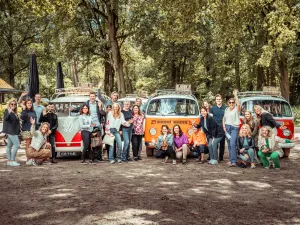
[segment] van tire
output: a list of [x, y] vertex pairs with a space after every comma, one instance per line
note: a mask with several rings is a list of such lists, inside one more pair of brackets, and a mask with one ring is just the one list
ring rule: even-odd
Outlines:
[[285, 157], [289, 157], [290, 153], [290, 150], [292, 149], [288, 148], [283, 148], [284, 155], [282, 156]]
[[146, 147], [146, 152], [147, 156], [153, 156], [153, 148], [150, 148]]

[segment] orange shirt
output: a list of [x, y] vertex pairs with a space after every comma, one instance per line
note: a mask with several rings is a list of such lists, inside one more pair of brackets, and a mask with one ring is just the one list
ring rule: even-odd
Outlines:
[[189, 143], [190, 145], [195, 144], [198, 146], [202, 145], [200, 144], [207, 145], [208, 145], [205, 133], [203, 131], [199, 130], [200, 131], [195, 132], [194, 131], [192, 135], [190, 139], [189, 137]]

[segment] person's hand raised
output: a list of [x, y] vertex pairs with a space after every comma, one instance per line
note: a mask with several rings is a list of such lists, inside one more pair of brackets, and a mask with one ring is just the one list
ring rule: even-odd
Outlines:
[[237, 96], [238, 90], [236, 89], [234, 89], [233, 94], [235, 96]]
[[101, 108], [102, 108], [102, 103], [99, 99], [98, 103], [98, 107]]
[[33, 126], [35, 123], [35, 119], [31, 117], [30, 116], [30, 121]]

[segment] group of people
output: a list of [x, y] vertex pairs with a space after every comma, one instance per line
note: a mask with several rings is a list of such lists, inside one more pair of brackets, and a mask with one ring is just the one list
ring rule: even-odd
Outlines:
[[207, 101], [204, 101], [201, 110], [200, 124], [193, 124], [194, 131], [189, 140], [183, 132], [178, 124], [174, 126], [171, 133], [168, 126], [163, 125], [161, 129], [161, 133], [155, 145], [156, 150], [156, 157], [162, 158], [162, 162], [166, 162], [170, 156], [173, 160], [173, 164], [176, 164], [176, 159], [180, 159], [184, 165], [188, 155], [191, 154], [197, 156], [197, 160], [202, 164], [206, 161], [204, 157], [205, 152], [209, 153], [208, 159], [208, 163], [212, 165], [217, 164], [224, 159], [225, 138], [227, 140], [228, 146], [229, 159], [228, 166], [233, 167], [239, 166], [245, 168], [249, 165], [250, 168], [255, 168], [258, 161], [257, 155], [258, 155], [264, 168], [269, 169], [270, 165], [270, 161], [273, 161], [275, 169], [280, 169], [280, 163], [279, 158], [283, 156], [283, 150], [279, 147], [278, 143], [291, 143], [291, 140], [278, 137], [276, 128], [282, 129], [286, 129], [286, 127], [277, 123], [271, 114], [258, 105], [253, 108], [256, 115], [255, 119], [250, 111], [245, 111], [244, 117], [240, 125], [240, 104], [236, 89], [233, 93], [233, 97], [228, 100], [228, 107], [222, 104], [222, 96], [218, 94], [215, 98], [216, 102], [215, 106], [211, 107]]
[[[216, 95], [216, 105], [212, 106], [205, 100], [200, 110], [201, 114], [200, 124], [193, 124], [193, 133], [189, 139], [182, 131], [180, 125], [175, 125], [170, 132], [168, 125], [162, 125], [161, 134], [155, 143], [155, 155], [164, 162], [171, 158], [175, 165], [178, 158], [183, 164], [187, 164], [187, 156], [192, 155], [196, 156], [199, 163], [206, 163], [205, 154], [210, 153], [207, 159], [209, 164], [215, 165], [224, 159], [225, 138], [227, 139], [229, 156], [228, 167], [234, 167], [238, 166], [245, 167], [249, 164], [251, 168], [255, 168], [258, 161], [257, 156], [259, 156], [264, 168], [269, 168], [271, 158], [276, 169], [280, 169], [279, 158], [283, 156], [283, 152], [277, 143], [290, 143], [289, 139], [283, 139], [276, 136], [276, 128], [286, 129], [286, 127], [278, 124], [270, 113], [257, 104], [254, 109], [256, 115], [255, 119], [250, 111], [246, 111], [240, 127], [240, 112], [241, 108], [236, 89], [228, 102], [228, 107], [223, 104], [221, 95]], [[144, 133], [144, 116], [141, 110], [141, 99], [137, 98], [135, 104], [130, 108], [130, 102], [118, 103], [118, 92], [112, 92], [110, 100], [105, 99], [98, 93], [99, 100], [96, 100], [96, 92], [90, 92], [88, 101], [78, 108], [70, 107], [70, 111], [80, 114], [78, 118], [83, 142], [82, 164], [95, 163], [95, 160], [103, 161], [102, 140], [106, 145], [107, 154], [110, 164], [141, 160], [142, 140]], [[7, 152], [7, 165], [12, 166], [21, 165], [15, 160], [20, 144], [19, 135], [25, 141], [26, 165], [38, 165], [50, 160], [51, 163], [56, 163], [55, 140], [55, 135], [58, 125], [58, 121], [54, 105], [50, 102], [45, 108], [41, 103], [41, 95], [36, 93], [34, 102], [30, 99], [23, 99], [27, 93], [23, 93], [17, 103], [15, 99], [9, 101], [4, 115], [3, 132], [8, 135]], [[17, 111], [18, 103], [22, 105], [22, 111], [19, 117]], [[131, 145], [133, 158], [130, 158], [130, 147]]]
[[[57, 116], [55, 113], [54, 105], [50, 102], [45, 108], [41, 103], [41, 98], [40, 94], [35, 94], [35, 103], [30, 99], [23, 99], [27, 94], [25, 91], [21, 96], [19, 100], [13, 99], [8, 102], [7, 108], [4, 113], [3, 132], [7, 134], [7, 147], [6, 151], [8, 160], [6, 165], [13, 166], [21, 166], [16, 160], [16, 155], [20, 145], [20, 136], [25, 141], [26, 165], [38, 165], [50, 159], [51, 163], [56, 163], [55, 156], [55, 150], [54, 146], [55, 138], [55, 134], [58, 124]], [[19, 116], [17, 111], [18, 107], [18, 102], [21, 106], [23, 110]]]

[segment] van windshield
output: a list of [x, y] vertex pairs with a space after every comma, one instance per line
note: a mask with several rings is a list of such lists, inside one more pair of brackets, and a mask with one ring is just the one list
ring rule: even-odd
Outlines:
[[244, 112], [247, 110], [251, 111], [253, 114], [254, 110], [253, 108], [255, 105], [259, 105], [261, 106], [266, 110], [271, 113], [274, 117], [292, 117], [292, 110], [290, 106], [287, 102], [278, 100], [251, 100], [246, 102], [245, 101], [242, 105], [241, 110], [241, 116], [244, 116]]
[[[54, 103], [54, 104], [56, 111], [57, 115], [60, 117], [64, 117], [69, 116], [69, 111], [70, 103]], [[81, 106], [84, 103], [71, 103], [72, 108], [76, 108]], [[75, 116], [79, 115], [79, 113], [75, 113], [71, 112], [70, 115], [71, 116]]]
[[147, 114], [150, 115], [160, 115], [169, 116], [184, 115], [184, 116], [191, 115], [195, 115], [193, 116], [199, 115], [199, 111], [197, 102], [195, 100], [180, 98], [163, 98], [161, 99], [157, 99], [151, 100], [148, 106], [147, 110]]

